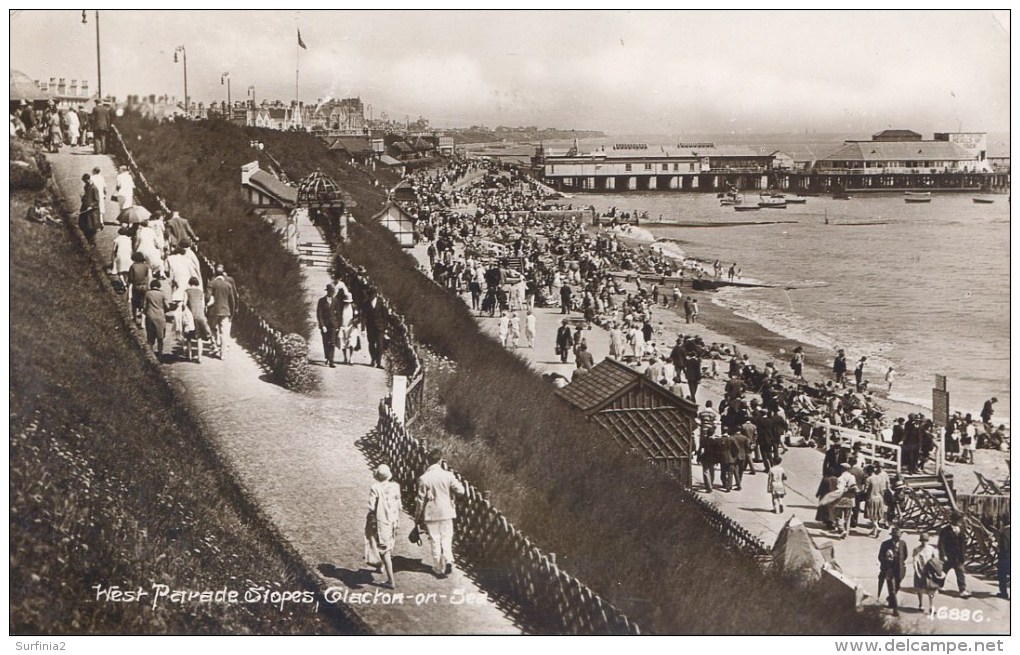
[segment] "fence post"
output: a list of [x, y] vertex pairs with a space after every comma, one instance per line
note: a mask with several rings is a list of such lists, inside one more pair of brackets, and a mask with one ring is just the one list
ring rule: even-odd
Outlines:
[[397, 419], [403, 424], [406, 424], [405, 416], [406, 410], [407, 382], [407, 377], [403, 375], [393, 375], [391, 390], [392, 398], [392, 410]]

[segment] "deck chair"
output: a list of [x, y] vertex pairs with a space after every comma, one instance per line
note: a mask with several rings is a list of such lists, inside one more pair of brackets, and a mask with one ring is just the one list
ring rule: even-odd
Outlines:
[[998, 484], [982, 475], [982, 474], [974, 470], [974, 474], [977, 479], [978, 483], [972, 494], [1006, 495], [1002, 488]]

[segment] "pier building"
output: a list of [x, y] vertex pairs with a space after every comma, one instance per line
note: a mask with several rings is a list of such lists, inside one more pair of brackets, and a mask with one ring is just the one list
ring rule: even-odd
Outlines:
[[550, 186], [563, 191], [586, 192], [660, 191], [667, 190], [715, 192], [734, 188], [742, 190], [774, 189], [820, 193], [846, 191], [942, 190], [946, 191], [1007, 190], [1010, 182], [1008, 167], [994, 166], [987, 153], [987, 133], [975, 132], [943, 132], [926, 141], [919, 133], [908, 130], [887, 130], [874, 134], [870, 140], [849, 140], [831, 154], [812, 160], [800, 154], [764, 147], [717, 145], [713, 143], [679, 143], [674, 146], [652, 146], [642, 143], [623, 143], [601, 146], [590, 152], [581, 152], [576, 142], [567, 152], [552, 152], [540, 145], [532, 158], [532, 172]]
[[[775, 161], [774, 153], [751, 148], [722, 146], [706, 143], [680, 143], [675, 146], [652, 146], [642, 143], [623, 143], [605, 146], [589, 153], [581, 153], [576, 145], [565, 153], [552, 153], [539, 145], [532, 160], [532, 169], [548, 184], [558, 189], [579, 191], [692, 190], [712, 190], [724, 188], [729, 184], [741, 188], [767, 188], [769, 176]], [[785, 155], [782, 164], [789, 165], [791, 160]]]

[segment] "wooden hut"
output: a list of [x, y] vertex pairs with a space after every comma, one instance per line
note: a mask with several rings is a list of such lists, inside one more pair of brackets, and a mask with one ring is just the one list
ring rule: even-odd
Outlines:
[[611, 358], [607, 358], [555, 393], [625, 448], [634, 449], [681, 481], [684, 486], [691, 486], [691, 469], [696, 425], [697, 405], [676, 395], [644, 375], [624, 364]]

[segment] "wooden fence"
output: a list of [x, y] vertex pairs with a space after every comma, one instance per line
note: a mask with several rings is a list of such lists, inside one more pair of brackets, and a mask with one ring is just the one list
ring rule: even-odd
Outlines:
[[[641, 634], [639, 627], [622, 613], [582, 583], [558, 567], [554, 556], [544, 553], [506, 519], [481, 492], [459, 474], [453, 472], [465, 487], [467, 493], [456, 500], [458, 517], [455, 521], [457, 551], [469, 561], [487, 587], [504, 594], [525, 613], [530, 625], [540, 626], [542, 631], [571, 635]], [[379, 449], [406, 497], [414, 497], [417, 480], [427, 468], [425, 445], [409, 434], [384, 401], [380, 405], [380, 418], [375, 437]]]
[[[268, 372], [274, 372], [279, 368], [283, 353], [281, 346], [283, 336], [280, 331], [274, 328], [255, 310], [238, 295], [234, 316], [231, 322], [232, 332], [239, 344], [253, 353], [262, 368]], [[172, 213], [166, 202], [156, 191], [138, 165], [123, 139], [117, 127], [113, 125], [112, 130], [114, 148], [121, 160], [125, 162], [134, 178], [136, 186], [135, 195], [142, 205], [156, 208], [169, 217]], [[202, 253], [196, 251], [202, 270], [203, 277], [208, 280], [214, 275], [215, 263]]]

